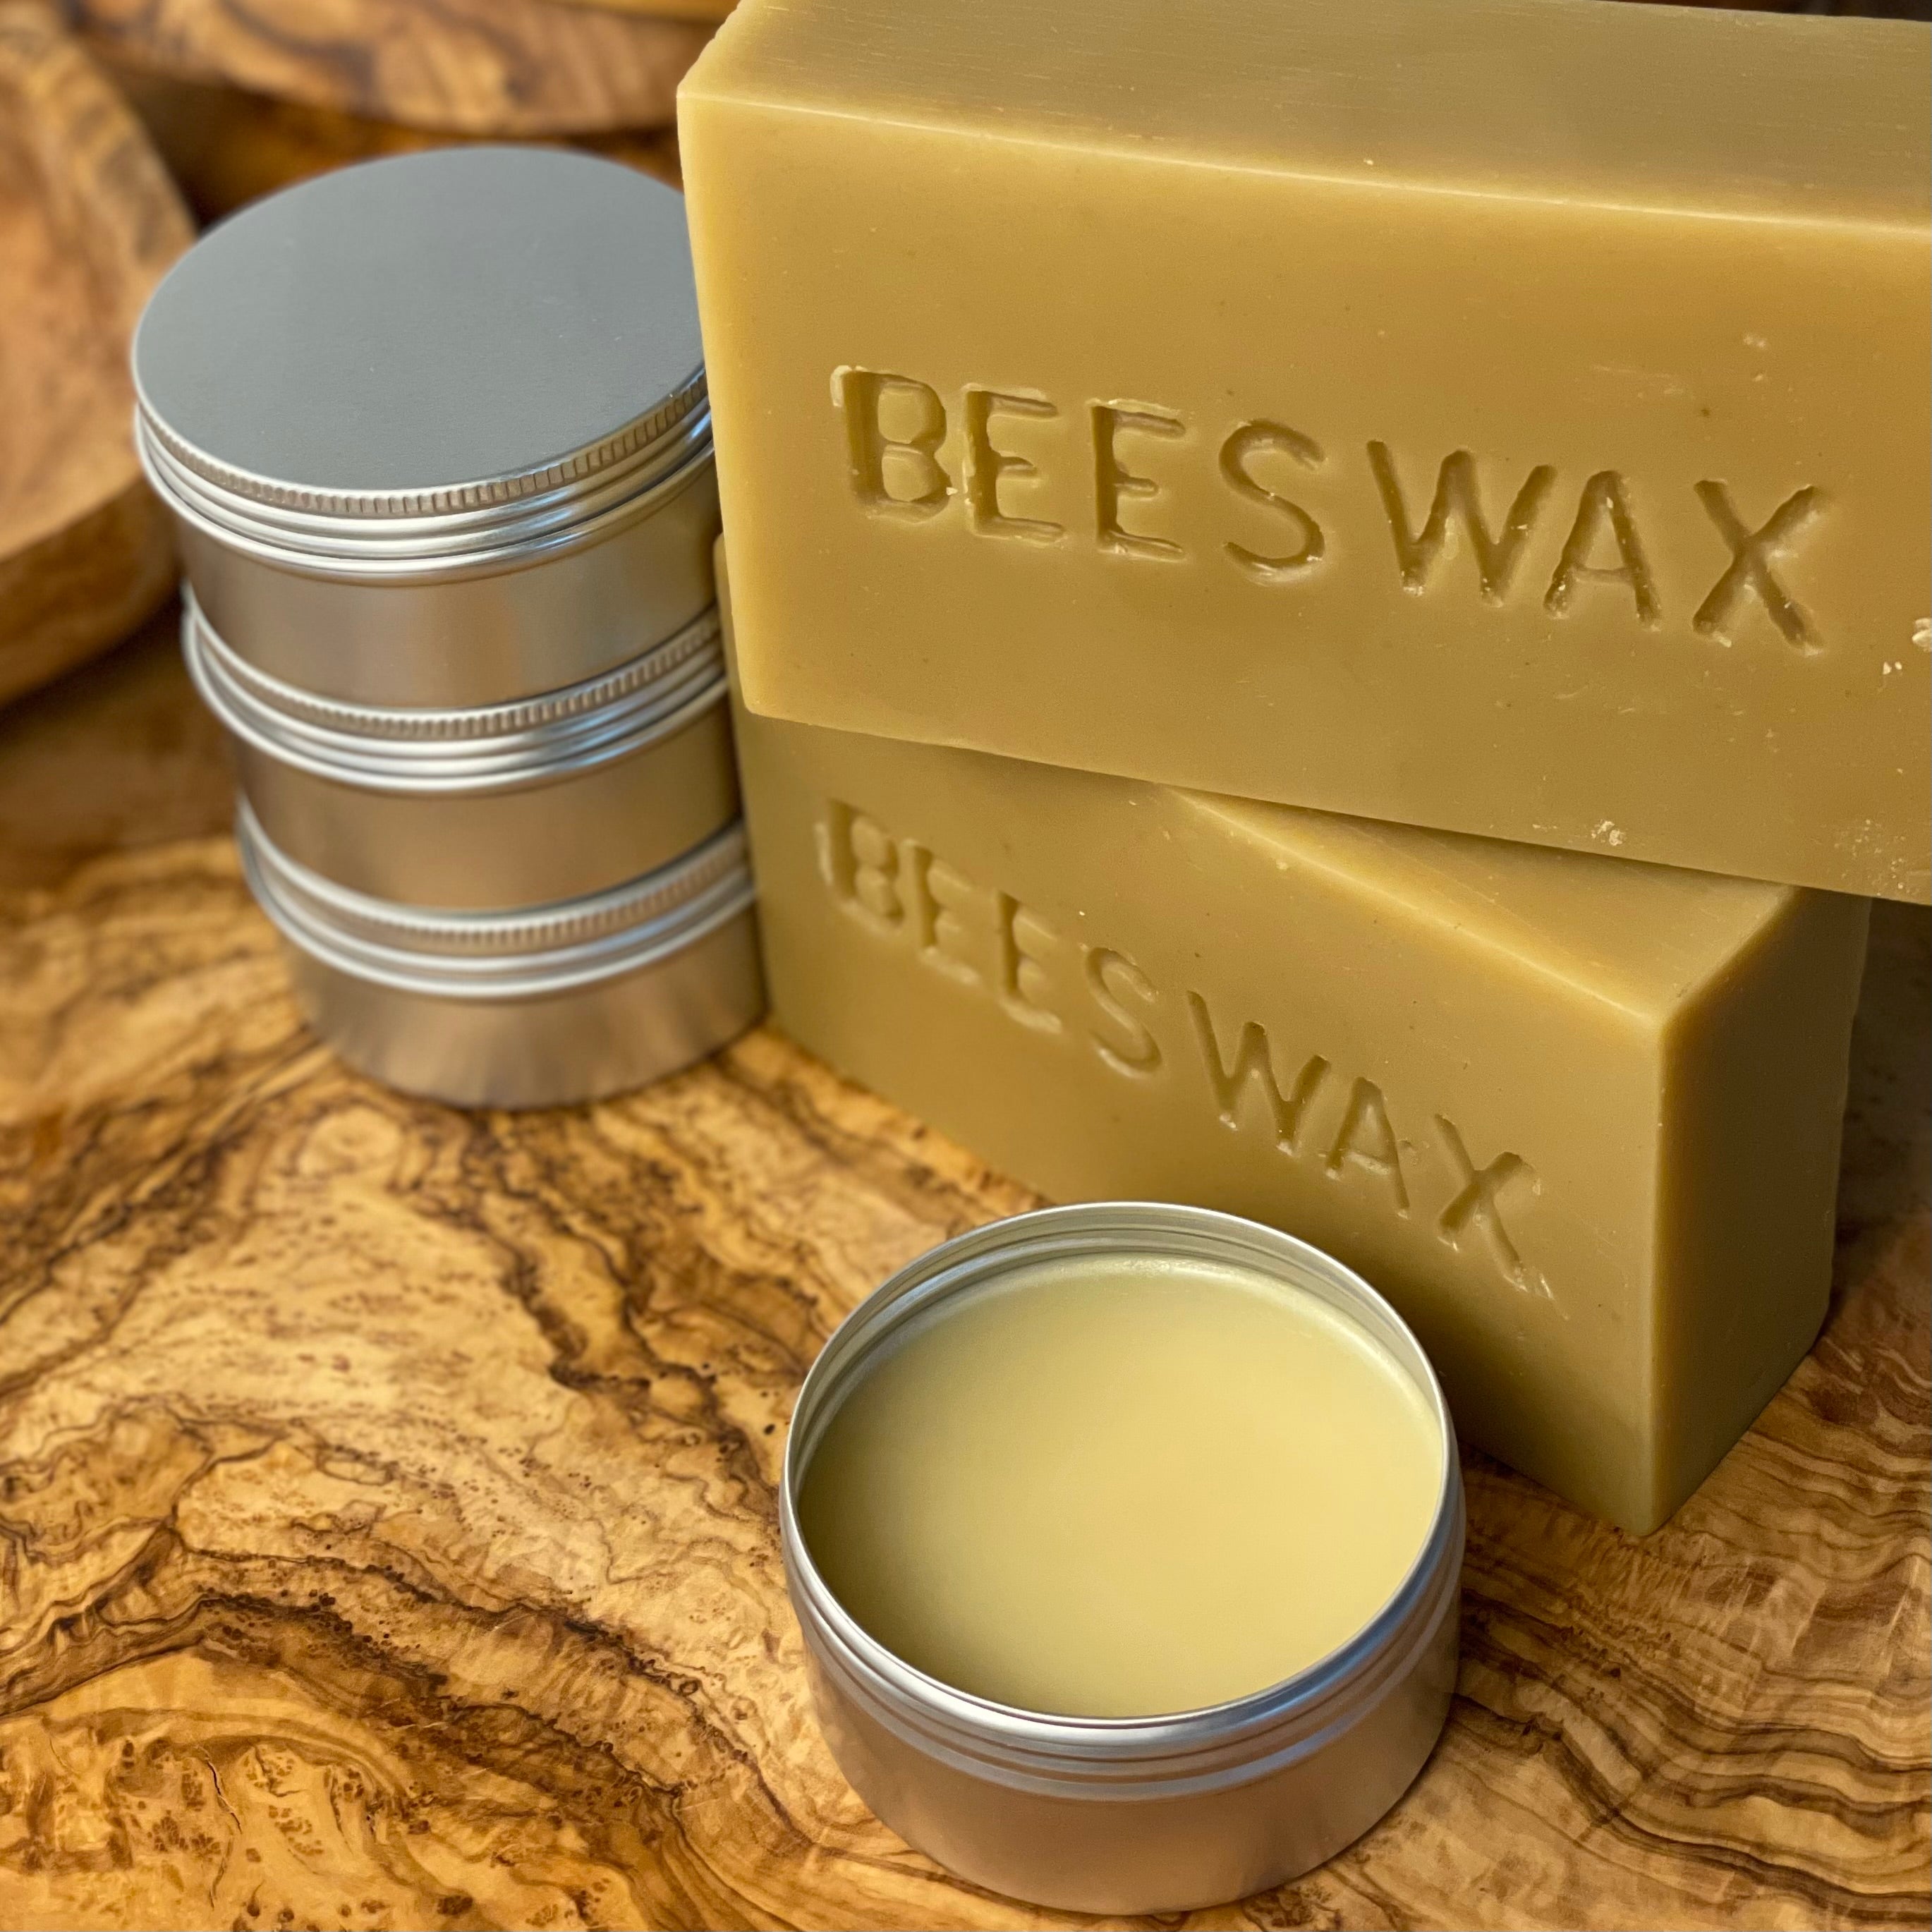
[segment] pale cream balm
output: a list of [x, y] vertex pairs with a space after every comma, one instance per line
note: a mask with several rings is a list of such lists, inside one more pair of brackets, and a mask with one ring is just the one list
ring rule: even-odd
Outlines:
[[1239, 1698], [1288, 1678], [1346, 1643], [1390, 1601], [1424, 1551], [1442, 1495], [1444, 1440], [1429, 1396], [1370, 1334], [1314, 1294], [1235, 1264], [1204, 1258], [1090, 1254], [1022, 1264], [980, 1292], [944, 1300], [893, 1337], [845, 1396], [816, 1442], [796, 1492], [799, 1530], [818, 1575], [862, 1628], [902, 1660], [954, 1688], [1024, 1710], [1089, 1717], [1132, 1717], [1190, 1710]]

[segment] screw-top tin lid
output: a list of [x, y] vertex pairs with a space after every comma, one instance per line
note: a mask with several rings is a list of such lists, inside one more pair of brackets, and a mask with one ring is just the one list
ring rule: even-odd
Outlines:
[[283, 934], [322, 963], [375, 984], [454, 999], [496, 999], [554, 994], [647, 965], [693, 944], [755, 902], [742, 822], [734, 821], [690, 852], [640, 878], [601, 893], [522, 910], [484, 912], [423, 908], [376, 898], [328, 880], [275, 848], [244, 799], [238, 804], [235, 830], [244, 874], [256, 901]]
[[134, 336], [133, 363], [141, 432], [192, 484], [230, 505], [310, 519], [418, 519], [492, 512], [599, 487], [666, 443], [681, 444], [705, 401], [701, 344], [682, 197], [634, 170], [587, 154], [483, 146], [420, 153], [344, 169], [296, 185], [248, 208], [206, 235], [155, 290]]
[[724, 699], [727, 683], [719, 619], [715, 604], [657, 646], [607, 674], [530, 698], [462, 710], [366, 707], [317, 697], [262, 672], [237, 655], [207, 621], [191, 589], [184, 589], [181, 641], [189, 673], [206, 704], [232, 734], [281, 763], [340, 784], [419, 795], [488, 793], [543, 784], [632, 755], [682, 730]]

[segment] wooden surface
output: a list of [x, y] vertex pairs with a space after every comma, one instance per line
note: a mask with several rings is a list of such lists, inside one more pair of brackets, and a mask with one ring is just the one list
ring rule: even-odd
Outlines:
[[[331, 169], [387, 156], [463, 143], [472, 137], [422, 129], [218, 85], [185, 80], [103, 56], [100, 61], [134, 109], [198, 220], [207, 224], [262, 196]], [[667, 127], [572, 136], [566, 145], [624, 162], [676, 186], [680, 178], [675, 128]]]
[[134, 323], [150, 289], [193, 236], [188, 214], [136, 121], [48, 8], [24, 0], [0, 0], [0, 700], [38, 684], [127, 634], [168, 594], [176, 572], [167, 520], [140, 476], [128, 429], [134, 398], [126, 360]]
[[[811, 1724], [774, 1544], [772, 1491], [791, 1392], [835, 1319], [902, 1258], [1028, 1197], [761, 1030], [714, 1064], [624, 1101], [557, 1114], [470, 1117], [388, 1096], [336, 1066], [303, 1033], [224, 838], [165, 836], [216, 824], [226, 806], [217, 754], [158, 633], [0, 722], [0, 1926], [1022, 1926], [1054, 1921], [953, 1884], [873, 1822], [839, 1780]], [[1923, 1926], [1928, 1920], [1928, 919], [1882, 905], [1857, 1042], [1835, 1310], [1822, 1344], [1751, 1436], [1668, 1529], [1640, 1543], [1582, 1520], [1519, 1478], [1468, 1458], [1472, 1525], [1460, 1690], [1446, 1738], [1408, 1799], [1367, 1839], [1297, 1886], [1190, 1920], [1200, 1926]]]
[[[179, 605], [172, 596], [133, 638], [106, 657], [0, 710], [0, 895], [58, 883], [80, 864], [106, 850], [131, 849], [225, 830], [232, 812], [232, 784], [219, 728], [195, 697], [178, 650]], [[10, 986], [0, 980], [0, 1034], [4, 1034]], [[0, 1258], [6, 1254], [8, 1222], [0, 1217]]]
[[227, 83], [279, 99], [421, 128], [493, 136], [552, 135], [668, 125], [674, 118], [675, 86], [712, 30], [704, 20], [666, 20], [540, 0], [304, 0], [304, 4], [257, 5], [248, 0], [69, 0], [70, 8], [92, 44], [118, 61], [188, 80]]
[[716, 22], [727, 16], [732, 10], [735, 0], [562, 0], [563, 4], [600, 8], [624, 14], [648, 16], [676, 17]]

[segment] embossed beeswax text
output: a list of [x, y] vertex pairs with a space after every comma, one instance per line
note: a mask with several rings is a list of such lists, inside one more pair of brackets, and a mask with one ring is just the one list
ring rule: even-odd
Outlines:
[[[1460, 584], [1491, 607], [1536, 602], [1550, 617], [1618, 608], [1646, 629], [1686, 617], [1696, 634], [1724, 645], [1760, 632], [1806, 653], [1823, 647], [1817, 622], [1787, 586], [1786, 574], [1828, 506], [1825, 491], [1807, 484], [1746, 512], [1724, 479], [1698, 480], [1682, 504], [1647, 496], [1620, 470], [1602, 468], [1577, 481], [1542, 463], [1510, 473], [1466, 448], [1450, 452], [1433, 469], [1371, 440], [1360, 452], [1331, 450], [1301, 429], [1262, 417], [1204, 426], [1152, 403], [1089, 400], [1068, 406], [1039, 392], [966, 386], [950, 401], [929, 383], [902, 374], [848, 366], [835, 371], [831, 395], [844, 418], [849, 484], [868, 514], [916, 523], [948, 518], [979, 537], [1028, 545], [1088, 542], [1103, 554], [1160, 566], [1190, 556], [1174, 512], [1184, 493], [1215, 492], [1231, 527], [1208, 546], [1227, 566], [1257, 586], [1288, 588], [1330, 574], [1340, 555], [1379, 560], [1403, 591], [1418, 596]], [[1367, 542], [1334, 542], [1316, 502], [1346, 464], [1365, 467], [1382, 529]], [[1694, 516], [1712, 555], [1708, 575], [1697, 584], [1669, 582], [1653, 555], [1660, 517]]]
[[1549, 1285], [1524, 1257], [1504, 1218], [1505, 1209], [1540, 1192], [1536, 1174], [1518, 1154], [1504, 1150], [1480, 1166], [1456, 1124], [1440, 1112], [1403, 1115], [1378, 1083], [1344, 1069], [1318, 1052], [1281, 1058], [1260, 1021], [1218, 1018], [1205, 993], [1190, 987], [1172, 1002], [1124, 951], [1077, 941], [1011, 893], [979, 884], [917, 841], [898, 836], [848, 803], [828, 801], [815, 827], [820, 874], [840, 910], [881, 938], [906, 948], [922, 968], [993, 1001], [1017, 1027], [1065, 1040], [1129, 1082], [1178, 1078], [1196, 1082], [1201, 1100], [1229, 1130], [1266, 1132], [1280, 1154], [1338, 1184], [1350, 1179], [1389, 1216], [1430, 1227], [1443, 1244], [1494, 1270], [1515, 1290], [1548, 1299]]

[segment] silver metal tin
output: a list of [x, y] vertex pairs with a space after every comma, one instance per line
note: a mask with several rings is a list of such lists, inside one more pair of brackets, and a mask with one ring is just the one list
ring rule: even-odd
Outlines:
[[754, 1023], [764, 1009], [751, 879], [742, 827], [734, 824], [675, 863], [614, 891], [515, 914], [440, 913], [379, 901], [334, 886], [275, 850], [244, 802], [236, 827], [245, 875], [257, 901], [281, 934], [298, 998], [316, 1032], [349, 1063], [386, 1084], [460, 1106], [517, 1108], [580, 1102], [646, 1084], [706, 1057]]
[[346, 704], [296, 689], [250, 666], [213, 631], [190, 592], [182, 621], [183, 648], [194, 682], [230, 735], [243, 789], [259, 826], [284, 856], [356, 892], [420, 907], [477, 910], [524, 908], [607, 890], [662, 866], [706, 840], [736, 817], [738, 801], [718, 617], [714, 608], [649, 653], [598, 679], [512, 704], [462, 710], [392, 710]]
[[213, 230], [162, 280], [134, 341], [136, 445], [151, 479], [177, 519], [187, 574], [212, 624], [251, 665], [299, 689], [357, 704], [394, 707], [494, 705], [598, 676], [634, 658], [694, 619], [713, 598], [710, 548], [718, 524], [707, 401], [682, 197], [632, 170], [581, 154], [479, 146], [413, 154], [334, 172], [264, 200]]
[[[806, 1378], [791, 1420], [779, 1498], [788, 1587], [803, 1633], [819, 1720], [842, 1771], [873, 1811], [910, 1843], [970, 1882], [1042, 1905], [1092, 1913], [1180, 1912], [1245, 1896], [1306, 1872], [1354, 1840], [1390, 1810], [1423, 1766], [1444, 1723], [1455, 1678], [1465, 1507], [1452, 1424], [1430, 1364], [1406, 1325], [1367, 1284], [1328, 1256], [1286, 1234], [1222, 1213], [1160, 1203], [1106, 1203], [1042, 1210], [983, 1227], [932, 1250], [893, 1276], [840, 1324]], [[799, 1484], [839, 1401], [904, 1324], [1041, 1260], [1128, 1252], [1210, 1259], [1253, 1270], [1316, 1295], [1377, 1342], [1425, 1394], [1441, 1432], [1444, 1474], [1432, 1523], [1414, 1568], [1381, 1612], [1346, 1646], [1296, 1676], [1251, 1696], [1200, 1710], [1147, 1718], [1097, 1719], [1026, 1712], [956, 1690], [908, 1665], [871, 1637], [842, 1608], [813, 1566], [796, 1519]]]

